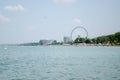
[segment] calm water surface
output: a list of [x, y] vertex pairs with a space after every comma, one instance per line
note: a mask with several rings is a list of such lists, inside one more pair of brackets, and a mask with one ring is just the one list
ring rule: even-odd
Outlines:
[[6, 47], [2, 46], [0, 48], [0, 80], [120, 80], [120, 47], [85, 47], [65, 46], [36, 46], [32, 47], [28, 46], [24, 47], [20, 46], [9, 46], [5, 48]]

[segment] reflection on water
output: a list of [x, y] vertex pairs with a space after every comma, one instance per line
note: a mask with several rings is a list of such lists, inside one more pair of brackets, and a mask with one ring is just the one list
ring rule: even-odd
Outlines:
[[4, 47], [0, 47], [0, 79], [3, 80], [120, 80], [120, 63], [119, 65], [120, 59], [120, 47], [84, 47], [56, 46], [46, 46], [28, 47], [12, 46], [11, 48], [10, 46], [6, 48], [8, 49], [4, 49]]

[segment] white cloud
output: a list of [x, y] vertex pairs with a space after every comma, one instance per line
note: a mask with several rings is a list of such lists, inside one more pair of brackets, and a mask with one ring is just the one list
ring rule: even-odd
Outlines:
[[5, 6], [4, 9], [10, 11], [24, 11], [26, 9], [21, 5], [17, 5], [13, 6], [11, 5], [7, 5], [9, 6]]
[[56, 3], [60, 3], [64, 4], [73, 3], [77, 2], [77, 0], [52, 0]]
[[10, 22], [10, 19], [0, 14], [0, 21], [9, 22]]
[[74, 18], [73, 21], [75, 23], [80, 24], [81, 22], [79, 18]]

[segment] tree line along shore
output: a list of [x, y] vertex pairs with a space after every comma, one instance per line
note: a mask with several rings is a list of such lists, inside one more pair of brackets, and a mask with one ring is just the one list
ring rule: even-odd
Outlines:
[[[120, 46], [120, 32], [116, 32], [116, 33], [108, 35], [100, 36], [99, 36], [95, 38], [88, 38], [78, 37], [74, 40], [71, 42], [66, 43], [62, 42], [57, 42], [53, 44], [47, 44], [50, 45], [56, 45], [71, 46]], [[34, 43], [29, 43], [17, 44], [17, 46], [38, 46], [42, 45], [38, 42], [32, 42]]]
[[101, 36], [94, 38], [81, 38], [79, 37], [75, 39], [73, 43], [77, 45], [82, 45], [95, 46], [120, 46], [120, 32], [115, 32], [117, 33], [113, 34]]

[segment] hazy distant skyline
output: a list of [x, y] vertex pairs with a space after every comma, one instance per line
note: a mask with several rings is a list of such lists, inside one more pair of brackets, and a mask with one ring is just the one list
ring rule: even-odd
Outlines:
[[0, 0], [0, 44], [9, 43], [18, 43], [33, 42], [37, 42], [41, 39], [54, 39], [60, 41], [62, 41], [64, 36], [70, 36], [70, 34], [73, 28], [77, 26], [81, 26], [85, 27], [88, 31], [89, 35], [87, 35], [91, 38], [92, 37], [96, 37], [102, 35], [106, 35], [115, 33], [120, 31], [120, 0]]

